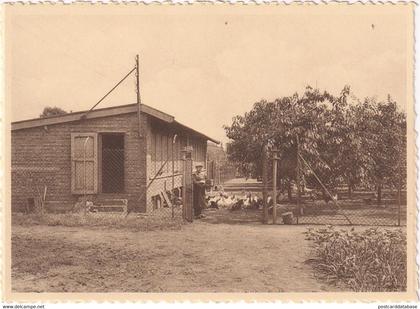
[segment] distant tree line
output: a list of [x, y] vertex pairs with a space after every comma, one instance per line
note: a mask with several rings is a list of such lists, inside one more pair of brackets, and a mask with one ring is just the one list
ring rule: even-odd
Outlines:
[[[406, 175], [406, 115], [398, 108], [397, 104], [389, 95], [386, 101], [379, 101], [373, 98], [357, 99], [351, 92], [349, 86], [345, 86], [338, 97], [308, 86], [302, 95], [296, 93], [291, 96], [279, 98], [271, 102], [263, 100], [255, 103], [251, 111], [233, 118], [232, 123], [224, 128], [230, 141], [227, 147], [228, 158], [239, 165], [243, 173], [259, 177], [262, 172], [262, 155], [264, 147], [276, 147], [280, 151], [279, 178], [289, 185], [296, 181], [297, 153], [297, 144], [299, 143], [299, 152], [328, 189], [335, 189], [338, 185], [347, 184], [350, 196], [355, 186], [362, 186], [376, 190], [379, 204], [384, 186], [398, 188], [405, 187]], [[308, 186], [319, 187], [321, 186], [307, 166], [301, 163], [305, 181]]]
[[46, 106], [43, 110], [39, 117], [41, 118], [45, 118], [49, 117], [62, 115], [67, 113], [66, 111], [58, 107], [53, 106], [55, 107]]

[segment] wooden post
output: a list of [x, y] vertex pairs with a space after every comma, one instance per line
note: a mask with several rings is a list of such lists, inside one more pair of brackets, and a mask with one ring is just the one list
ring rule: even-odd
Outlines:
[[297, 197], [297, 206], [298, 214], [297, 218], [300, 215], [302, 215], [301, 200], [301, 195], [300, 184], [301, 180], [300, 161], [300, 149], [299, 138], [300, 137], [296, 136], [296, 165], [297, 163], [296, 170], [296, 177]]
[[171, 151], [172, 167], [172, 186], [171, 190], [172, 208], [172, 218], [174, 218], [174, 206], [175, 198], [174, 200], [175, 190], [175, 164], [174, 166], [175, 158], [174, 154], [175, 152], [175, 144], [176, 142], [177, 134], [174, 134], [172, 141]]
[[87, 143], [89, 139], [89, 137], [86, 137], [86, 138], [83, 145], [84, 153], [84, 182], [84, 192], [83, 196], [84, 210], [84, 215], [86, 215], [87, 211], [87, 196], [86, 194], [87, 188], [86, 165], [86, 149]]
[[400, 164], [400, 160], [398, 163], [398, 190], [397, 194], [398, 206], [398, 226], [402, 225], [401, 224], [401, 175]]
[[220, 187], [221, 183], [221, 172], [219, 163], [217, 161], [217, 166], [218, 174], [217, 172], [218, 176], [218, 184]]
[[268, 223], [268, 206], [267, 202], [268, 192], [268, 177], [267, 156], [267, 147], [265, 144], [263, 147], [263, 151], [262, 156], [263, 154], [262, 163], [262, 168], [263, 188], [263, 223], [266, 224]]
[[138, 115], [138, 129], [139, 137], [142, 137], [141, 122], [141, 104], [140, 89], [139, 70], [139, 56], [137, 53], [136, 58], [136, 91], [137, 97]]
[[193, 192], [192, 169], [192, 146], [188, 146], [183, 148], [184, 160], [183, 181], [183, 217], [186, 221], [191, 222], [193, 221]]
[[277, 220], [277, 175], [277, 159], [278, 161], [277, 153], [278, 153], [277, 149], [273, 149], [272, 151], [273, 155], [273, 193], [272, 192], [273, 198], [273, 224], [276, 224]]

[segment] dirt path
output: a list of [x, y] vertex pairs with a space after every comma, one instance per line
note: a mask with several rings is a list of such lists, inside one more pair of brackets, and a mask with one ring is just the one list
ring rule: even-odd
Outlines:
[[297, 226], [275, 226], [214, 224], [197, 221], [177, 231], [130, 232], [125, 230], [105, 230], [56, 226], [13, 226], [12, 249], [12, 286], [14, 291], [21, 292], [37, 291], [42, 292], [169, 292], [303, 292], [333, 290], [335, 289], [317, 280], [310, 265], [304, 262], [310, 257], [310, 246], [303, 233], [306, 228]]

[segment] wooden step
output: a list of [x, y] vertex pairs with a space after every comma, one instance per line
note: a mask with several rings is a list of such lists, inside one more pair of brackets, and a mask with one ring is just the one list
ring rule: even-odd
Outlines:
[[102, 199], [104, 200], [99, 200], [95, 201], [94, 205], [89, 208], [90, 211], [97, 212], [121, 212], [126, 213], [127, 211], [128, 200], [126, 199]]

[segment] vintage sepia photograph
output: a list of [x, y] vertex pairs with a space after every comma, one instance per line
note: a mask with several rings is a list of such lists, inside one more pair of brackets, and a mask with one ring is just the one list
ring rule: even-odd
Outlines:
[[44, 295], [70, 300], [72, 293], [87, 295], [134, 293], [164, 295], [169, 292], [190, 295], [230, 293], [246, 300], [263, 293], [279, 298], [288, 295], [303, 300], [306, 296], [326, 299], [417, 299], [415, 257], [415, 162], [413, 76], [414, 46], [413, 5], [224, 5], [93, 5], [89, 4], [5, 6], [6, 149], [9, 204], [5, 204], [8, 271], [6, 293], [10, 299], [35, 299]]

